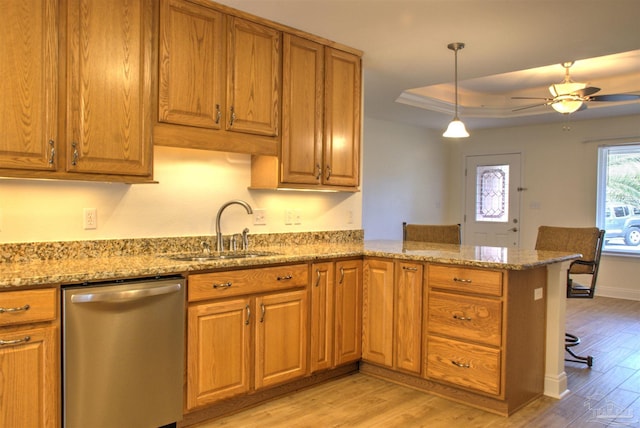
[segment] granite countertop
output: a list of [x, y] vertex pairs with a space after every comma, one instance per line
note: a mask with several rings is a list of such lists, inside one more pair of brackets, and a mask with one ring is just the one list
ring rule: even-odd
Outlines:
[[6, 262], [0, 264], [0, 288], [12, 288], [50, 284], [67, 284], [135, 277], [153, 276], [232, 268], [257, 266], [282, 263], [292, 263], [346, 257], [372, 256], [497, 269], [520, 270], [579, 258], [579, 254], [574, 254], [506, 248], [391, 241], [366, 241], [349, 243], [319, 243], [296, 245], [279, 245], [256, 247], [251, 249], [275, 253], [268, 256], [253, 258], [200, 261], [179, 261], [169, 258], [170, 253], [144, 254], [90, 257], [73, 257], [49, 260], [32, 260], [21, 262]]

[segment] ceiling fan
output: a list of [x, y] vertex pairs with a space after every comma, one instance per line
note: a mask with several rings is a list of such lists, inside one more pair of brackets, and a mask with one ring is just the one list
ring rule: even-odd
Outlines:
[[567, 114], [586, 109], [587, 107], [586, 102], [599, 101], [613, 102], [630, 101], [640, 99], [640, 95], [634, 94], [624, 94], [592, 95], [600, 91], [600, 88], [594, 87], [588, 87], [583, 83], [573, 82], [570, 76], [569, 69], [575, 62], [571, 61], [560, 64], [565, 68], [565, 77], [563, 83], [549, 85], [549, 90], [552, 96], [551, 98], [533, 97], [512, 97], [512, 99], [529, 99], [544, 100], [543, 103], [531, 105], [515, 109], [512, 111], [518, 111], [540, 106], [549, 105], [555, 110], [563, 114]]

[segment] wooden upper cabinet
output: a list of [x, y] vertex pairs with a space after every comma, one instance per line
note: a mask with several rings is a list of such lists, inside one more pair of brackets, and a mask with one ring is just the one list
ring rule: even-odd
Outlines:
[[226, 110], [224, 104], [224, 72], [225, 68], [224, 55], [225, 42], [224, 31], [224, 15], [218, 11], [182, 0], [163, 0], [161, 3], [159, 69], [158, 118], [159, 122], [214, 129], [220, 129], [224, 119], [223, 115]]
[[0, 101], [0, 169], [50, 170], [55, 171], [55, 152], [57, 144], [57, 75], [58, 71], [57, 0], [12, 0], [2, 2], [3, 35], [0, 39], [0, 90], [2, 94]]
[[359, 164], [361, 120], [361, 60], [359, 56], [328, 47], [325, 51], [326, 65], [325, 106], [324, 159], [323, 183], [328, 185], [349, 186], [357, 187], [359, 183]]
[[283, 40], [283, 89], [281, 154], [282, 172], [281, 182], [317, 185], [321, 182], [323, 163], [322, 159], [324, 91], [324, 48], [321, 44], [285, 33]]
[[280, 69], [281, 65], [281, 32], [269, 27], [235, 17], [229, 16], [228, 20], [227, 59], [227, 102], [228, 110], [227, 130], [269, 136], [277, 136], [279, 132], [279, 96], [281, 77]]
[[361, 61], [360, 56], [285, 33], [283, 40], [283, 76], [282, 129], [281, 150], [278, 158], [270, 156], [253, 156], [252, 161], [252, 188], [296, 188], [356, 191], [359, 185], [361, 116]]
[[132, 2], [128, 0], [69, 0], [67, 10], [67, 81], [66, 142], [67, 147], [66, 168], [71, 172], [142, 176], [151, 176], [152, 164], [150, 99], [152, 50], [151, 46], [153, 3], [149, 0]]
[[160, 8], [160, 26], [158, 93], [158, 120], [153, 129], [154, 144], [168, 146], [268, 155], [276, 155], [280, 123], [281, 49], [281, 32], [270, 27], [229, 15], [213, 2], [180, 0], [162, 0]]

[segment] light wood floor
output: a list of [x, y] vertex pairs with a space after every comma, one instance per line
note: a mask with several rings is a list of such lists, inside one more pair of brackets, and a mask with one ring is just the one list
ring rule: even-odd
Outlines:
[[508, 418], [498, 416], [405, 387], [361, 374], [356, 374], [326, 383], [224, 418], [198, 425], [198, 428], [233, 427], [311, 427], [427, 427], [431, 428], [470, 427], [527, 427], [574, 428], [633, 427], [640, 428], [640, 301], [632, 301], [597, 297], [593, 299], [568, 299], [567, 331], [578, 333], [583, 343], [576, 348], [579, 354], [589, 353], [594, 356], [594, 368], [588, 369], [585, 365], [567, 362], [566, 371], [569, 378], [570, 394], [561, 400], [543, 397]]

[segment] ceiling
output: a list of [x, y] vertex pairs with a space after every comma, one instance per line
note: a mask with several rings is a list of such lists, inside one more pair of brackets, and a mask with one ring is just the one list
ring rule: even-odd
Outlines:
[[597, 95], [616, 93], [640, 93], [640, 1], [636, 0], [216, 0], [219, 3], [363, 50], [364, 96], [364, 116], [444, 130], [454, 114], [454, 53], [446, 47], [450, 42], [463, 42], [467, 46], [458, 52], [459, 115], [469, 130], [492, 127], [507, 127], [527, 124], [574, 121], [612, 116], [640, 115], [640, 101], [621, 103], [590, 102], [587, 109], [567, 116], [557, 113], [549, 105], [513, 112], [514, 108], [531, 103], [511, 100], [512, 96], [549, 97], [549, 84], [562, 82], [564, 75], [563, 61], [576, 61], [571, 70], [572, 80], [601, 88]]

